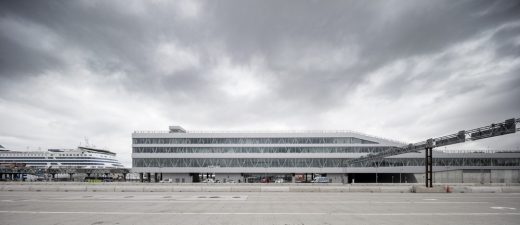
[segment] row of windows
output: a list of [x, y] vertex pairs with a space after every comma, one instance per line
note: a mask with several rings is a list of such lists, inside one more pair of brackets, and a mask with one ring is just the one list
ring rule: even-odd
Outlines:
[[114, 159], [107, 158], [91, 157], [54, 157], [56, 158], [48, 157], [49, 158], [43, 157], [0, 157], [2, 159], [29, 159], [27, 160], [36, 159], [47, 159], [51, 160], [60, 159], [93, 159], [110, 160], [116, 160]]
[[31, 160], [13, 159], [0, 159], [0, 163], [23, 163], [42, 162], [46, 163], [51, 162], [56, 163], [75, 162], [100, 162], [117, 163], [117, 161], [115, 160], [102, 160], [104, 159], [96, 160]]
[[388, 147], [360, 147], [354, 146], [352, 147], [133, 147], [133, 153], [376, 153], [388, 149]]
[[[63, 165], [104, 165], [104, 163], [60, 163]], [[47, 165], [47, 163], [40, 163], [32, 162], [28, 162], [27, 164], [28, 166], [41, 165]], [[51, 165], [58, 165], [58, 163], [51, 163]], [[117, 165], [115, 164], [111, 164], [115, 166]]]
[[46, 159], [46, 157], [0, 157], [3, 159]]
[[[36, 158], [35, 156], [39, 156], [52, 157], [57, 156], [55, 157], [66, 156], [92, 156], [92, 154], [35, 154], [17, 153], [9, 153], [5, 154], [1, 154], [0, 157], [21, 157], [30, 156], [34, 156], [29, 158]], [[99, 157], [108, 157], [102, 155]]]
[[105, 165], [102, 163], [62, 163], [62, 165]]
[[[304, 159], [300, 158], [276, 158], [272, 159], [258, 158], [226, 158], [220, 159], [210, 158], [204, 159], [196, 158], [133, 158], [133, 167], [205, 167], [209, 168], [222, 167], [262, 167], [266, 168], [275, 167], [342, 167], [346, 166], [349, 159], [335, 159], [313, 158]], [[467, 158], [451, 159], [444, 159], [434, 158], [433, 161], [434, 166], [520, 166], [520, 158], [510, 159], [498, 158], [492, 159], [488, 158], [482, 159]], [[424, 166], [424, 159], [421, 158], [417, 159], [386, 159], [378, 163], [370, 163], [359, 165], [363, 167], [385, 167], [408, 166]]]
[[352, 137], [295, 137], [291, 138], [133, 138], [133, 144], [378, 144], [375, 142], [369, 141], [356, 138]]

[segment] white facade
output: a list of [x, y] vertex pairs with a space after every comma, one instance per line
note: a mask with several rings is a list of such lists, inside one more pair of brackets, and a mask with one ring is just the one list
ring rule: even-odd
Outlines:
[[[139, 131], [132, 134], [132, 146], [133, 172], [139, 173], [150, 181], [152, 176], [156, 179], [175, 179], [190, 182], [189, 176], [195, 176], [218, 179], [245, 180], [244, 176], [251, 176], [255, 175], [260, 177], [302, 174], [313, 174], [330, 177], [332, 182], [345, 182], [345, 177], [351, 174], [375, 173], [376, 174], [407, 173], [411, 174], [424, 172], [424, 153], [411, 153], [389, 157], [380, 162], [365, 165], [361, 167], [347, 167], [348, 159], [356, 158], [372, 153], [376, 153], [392, 147], [406, 145], [404, 143], [348, 131], [310, 131], [288, 132], [190, 132], [177, 125], [164, 132]], [[520, 169], [520, 152], [472, 152], [446, 153], [434, 151], [434, 171], [442, 171], [458, 169]]]

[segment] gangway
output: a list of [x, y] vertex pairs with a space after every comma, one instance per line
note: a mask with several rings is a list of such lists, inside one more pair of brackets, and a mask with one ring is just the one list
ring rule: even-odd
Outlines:
[[520, 118], [511, 118], [513, 119], [508, 119], [503, 122], [493, 123], [490, 125], [469, 130], [462, 130], [456, 133], [435, 138], [431, 138], [424, 141], [397, 147], [392, 147], [381, 152], [349, 160], [346, 162], [349, 167], [361, 165], [382, 160], [386, 157], [425, 150], [425, 181], [426, 187], [433, 187], [433, 161], [432, 154], [433, 148], [451, 145], [461, 143], [468, 141], [474, 141], [499, 136], [515, 133], [515, 132], [520, 130], [516, 128], [516, 124], [520, 122]]

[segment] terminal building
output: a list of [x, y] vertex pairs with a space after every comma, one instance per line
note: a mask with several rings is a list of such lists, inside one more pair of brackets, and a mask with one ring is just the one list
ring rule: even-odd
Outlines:
[[[309, 182], [318, 177], [332, 183], [406, 183], [424, 182], [424, 152], [410, 153], [389, 157], [377, 163], [368, 163], [355, 167], [348, 166], [348, 160], [383, 151], [391, 147], [404, 146], [406, 143], [349, 131], [307, 131], [285, 132], [195, 132], [187, 131], [179, 126], [170, 126], [168, 131], [135, 131], [132, 135], [132, 172], [139, 173], [141, 181], [156, 182], [164, 180], [176, 183], [206, 182], [211, 181], [244, 183], [259, 182]], [[434, 182], [473, 183], [520, 183], [520, 151], [469, 151], [447, 152], [434, 150]]]

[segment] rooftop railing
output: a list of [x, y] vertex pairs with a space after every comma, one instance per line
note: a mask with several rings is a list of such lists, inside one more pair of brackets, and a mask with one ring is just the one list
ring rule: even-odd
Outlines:
[[[343, 133], [347, 133], [379, 139], [386, 140], [384, 141], [394, 142], [398, 143], [402, 145], [407, 145], [408, 143], [401, 141], [382, 137], [373, 135], [369, 135], [361, 132], [349, 130], [275, 130], [277, 131], [269, 130], [258, 130], [254, 131], [248, 130], [243, 131], [235, 130], [220, 131], [218, 130], [190, 130], [185, 133], [200, 134], [215, 134], [219, 133], [230, 134], [242, 133], [253, 134], [272, 134], [281, 133], [285, 134], [306, 133], [326, 134]], [[164, 134], [171, 133], [168, 131], [163, 131], [134, 131], [135, 134]]]
[[520, 150], [506, 149], [508, 150], [492, 149], [479, 150], [477, 149], [467, 149], [447, 150], [440, 150], [434, 149], [434, 151], [439, 152], [451, 154], [477, 154], [481, 153], [485, 154], [504, 153], [520, 153]]

